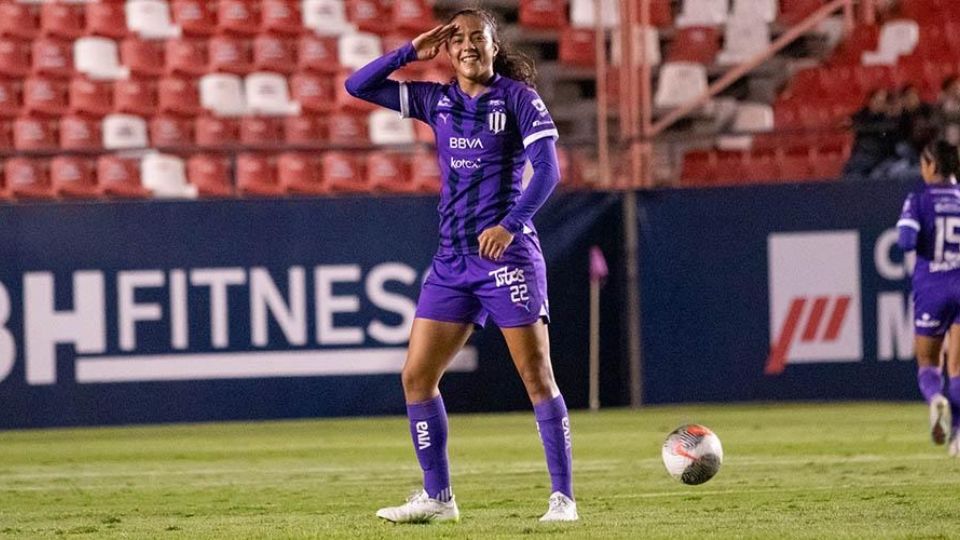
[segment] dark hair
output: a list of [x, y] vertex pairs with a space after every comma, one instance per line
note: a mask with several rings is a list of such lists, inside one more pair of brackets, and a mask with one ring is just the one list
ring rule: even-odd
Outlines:
[[479, 18], [490, 28], [494, 43], [498, 46], [499, 51], [494, 59], [493, 69], [495, 73], [521, 82], [534, 88], [537, 75], [533, 60], [525, 54], [514, 50], [499, 40], [499, 25], [494, 14], [487, 10], [476, 8], [468, 8], [457, 11], [447, 19], [447, 25], [460, 15], [471, 16]]
[[939, 139], [931, 142], [925, 147], [922, 153], [922, 159], [935, 165], [935, 169], [938, 174], [946, 179], [960, 175], [960, 152], [957, 147], [950, 144], [946, 140]]

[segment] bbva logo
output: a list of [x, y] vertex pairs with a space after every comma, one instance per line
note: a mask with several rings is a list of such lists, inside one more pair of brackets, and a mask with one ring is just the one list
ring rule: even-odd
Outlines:
[[765, 374], [774, 375], [782, 373], [788, 364], [861, 361], [863, 356], [860, 269], [860, 240], [858, 230], [794, 233], [775, 233], [768, 236], [768, 250], [770, 337], [770, 351], [765, 368]]

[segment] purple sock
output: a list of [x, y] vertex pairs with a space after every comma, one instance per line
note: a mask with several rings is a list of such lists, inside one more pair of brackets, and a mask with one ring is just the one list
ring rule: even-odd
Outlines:
[[551, 478], [552, 492], [558, 491], [573, 499], [572, 480], [572, 460], [570, 427], [568, 413], [562, 394], [554, 398], [534, 405], [534, 410], [539, 432], [544, 449], [549, 473]]
[[952, 424], [952, 431], [956, 432], [960, 426], [960, 377], [949, 377], [948, 394], [951, 410]]
[[430, 498], [446, 502], [452, 499], [447, 451], [446, 447], [447, 437], [447, 416], [442, 398], [439, 394], [436, 398], [420, 403], [408, 404], [407, 409], [414, 448], [423, 473], [424, 488]]
[[918, 380], [920, 391], [928, 404], [935, 396], [942, 393], [943, 388], [943, 384], [940, 370], [935, 367], [920, 367], [918, 371]]

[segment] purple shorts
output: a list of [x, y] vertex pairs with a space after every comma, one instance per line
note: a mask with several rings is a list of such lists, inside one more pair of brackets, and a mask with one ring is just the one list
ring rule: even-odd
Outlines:
[[950, 284], [939, 280], [930, 283], [926, 283], [914, 289], [914, 324], [915, 334], [930, 337], [939, 337], [944, 335], [952, 324], [960, 324], [960, 289], [957, 285], [957, 280], [950, 280]]
[[542, 253], [536, 237], [531, 235], [518, 235], [500, 260], [492, 261], [476, 255], [436, 254], [429, 272], [422, 286], [416, 313], [416, 317], [447, 322], [471, 323], [483, 327], [489, 315], [497, 326], [503, 328], [528, 326], [540, 319], [549, 322], [547, 294], [546, 271]]

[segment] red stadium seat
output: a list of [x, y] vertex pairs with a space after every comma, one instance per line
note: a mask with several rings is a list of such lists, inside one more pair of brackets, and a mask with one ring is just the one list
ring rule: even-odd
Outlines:
[[[652, 26], [663, 28], [672, 26], [673, 22], [673, 18], [670, 0], [652, 0], [650, 4], [650, 22]], [[637, 5], [635, 22], [639, 24], [641, 16], [638, 1], [634, 0]]]
[[787, 180], [802, 180], [811, 178], [813, 174], [813, 168], [811, 162], [811, 148], [804, 146], [796, 146], [792, 148], [788, 148], [780, 153], [779, 159], [780, 171], [780, 178]]
[[436, 136], [431, 126], [421, 121], [414, 121], [414, 130], [416, 142], [428, 144], [435, 144], [436, 140]]
[[774, 151], [761, 151], [746, 154], [742, 169], [742, 174], [739, 180], [745, 183], [751, 183], [764, 182], [768, 183], [777, 181], [780, 177], [780, 172], [779, 161], [776, 156]]
[[336, 112], [327, 117], [328, 138], [329, 142], [333, 144], [358, 146], [369, 144], [369, 140], [367, 122], [367, 116], [347, 113], [343, 112]]
[[421, 149], [414, 154], [411, 160], [410, 173], [411, 181], [416, 185], [418, 190], [422, 192], [436, 193], [440, 191], [442, 183], [441, 173], [435, 152], [427, 150]]
[[325, 124], [321, 116], [307, 115], [284, 117], [284, 141], [287, 145], [302, 146], [315, 146], [326, 141], [325, 130]]
[[334, 80], [335, 104], [339, 109], [358, 113], [369, 113], [378, 109], [378, 106], [368, 101], [351, 96], [346, 90], [345, 86], [345, 82], [349, 74], [347, 73], [339, 73]]
[[39, 34], [39, 14], [36, 7], [28, 4], [12, 2], [2, 2], [0, 5], [0, 36], [7, 37], [14, 37], [26, 40], [30, 40], [36, 38]]
[[595, 32], [590, 29], [584, 29], [568, 27], [563, 29], [560, 35], [558, 47], [558, 56], [560, 63], [567, 65], [582, 66], [593, 66], [596, 64], [595, 41]]
[[138, 161], [134, 159], [121, 157], [114, 155], [102, 155], [97, 160], [97, 179], [102, 193], [108, 196], [124, 198], [148, 198], [151, 192], [142, 186]]
[[13, 150], [13, 125], [12, 121], [6, 120], [2, 120], [0, 123], [0, 150]]
[[84, 35], [85, 28], [84, 21], [84, 5], [58, 2], [46, 2], [41, 5], [40, 16], [40, 30], [43, 35], [72, 40]]
[[89, 115], [101, 117], [112, 112], [112, 86], [110, 82], [94, 81], [81, 77], [73, 77], [68, 86], [69, 108], [70, 113]]
[[822, 7], [824, 4], [822, 0], [788, 0], [780, 2], [780, 10], [778, 19], [780, 23], [789, 26], [795, 25], [814, 12]]
[[116, 39], [123, 39], [128, 33], [124, 6], [122, 2], [103, 1], [85, 4], [86, 34], [106, 37]]
[[321, 170], [321, 160], [312, 154], [299, 152], [285, 152], [278, 157], [277, 164], [277, 173], [280, 186], [288, 193], [301, 194], [323, 194], [329, 191], [323, 182], [323, 176]]
[[13, 124], [13, 144], [15, 149], [20, 151], [43, 150], [49, 150], [58, 148], [58, 144], [56, 132], [57, 122], [49, 118], [23, 117], [16, 119]]
[[94, 164], [87, 158], [75, 156], [57, 156], [50, 161], [50, 177], [52, 188], [55, 194], [61, 197], [68, 198], [87, 199], [99, 197], [100, 191], [96, 181]]
[[217, 4], [210, 0], [171, 0], [171, 12], [173, 20], [181, 29], [185, 36], [211, 36], [217, 31]]
[[207, 154], [197, 154], [189, 158], [186, 165], [187, 175], [190, 183], [197, 187], [199, 197], [228, 197], [233, 195], [233, 188], [229, 173], [229, 164], [227, 158], [219, 155]]
[[133, 79], [119, 80], [114, 83], [114, 111], [142, 116], [151, 116], [157, 112], [157, 90], [155, 84], [147, 80]]
[[263, 0], [261, 6], [261, 31], [277, 34], [288, 35], [297, 35], [301, 33], [303, 29], [299, 8], [300, 2], [296, 2], [291, 0]]
[[243, 195], [276, 196], [284, 194], [285, 190], [278, 182], [274, 163], [267, 155], [248, 153], [237, 154], [236, 163], [237, 190]]
[[203, 112], [200, 102], [199, 91], [195, 80], [172, 77], [164, 77], [159, 80], [157, 85], [158, 99], [158, 109], [161, 114], [169, 114], [188, 117], [195, 117]]
[[67, 85], [58, 80], [39, 77], [26, 78], [23, 87], [23, 99], [25, 113], [32, 114], [59, 116], [67, 112]]
[[841, 42], [830, 59], [831, 65], [860, 65], [862, 53], [869, 50], [876, 50], [879, 33], [879, 27], [875, 26], [859, 25], [854, 28], [854, 31]]
[[716, 171], [715, 175], [717, 182], [722, 185], [731, 185], [741, 183], [742, 179], [745, 174], [744, 167], [744, 153], [737, 151], [718, 151], [714, 153], [716, 157]]
[[73, 74], [72, 43], [52, 38], [42, 38], [33, 42], [31, 50], [32, 62], [32, 70], [34, 74], [63, 78], [70, 78]]
[[681, 61], [692, 62], [708, 65], [712, 64], [720, 48], [720, 34], [716, 28], [710, 27], [687, 27], [679, 30], [672, 43], [667, 58], [667, 62], [677, 62]]
[[257, 146], [275, 146], [280, 144], [283, 140], [283, 126], [282, 119], [276, 117], [246, 116], [240, 120], [240, 141], [242, 145]]
[[224, 35], [212, 37], [208, 42], [209, 52], [209, 67], [211, 71], [216, 71], [244, 75], [249, 73], [253, 70], [251, 45], [248, 40]]
[[563, 29], [567, 24], [567, 2], [563, 0], [520, 0], [519, 11], [519, 22], [521, 26], [532, 28]]
[[322, 159], [323, 181], [331, 192], [365, 192], [370, 190], [365, 180], [360, 160], [357, 156], [345, 152], [331, 151], [324, 154]]
[[297, 65], [294, 48], [294, 43], [286, 39], [270, 35], [260, 35], [253, 40], [252, 48], [253, 62], [253, 69], [258, 70], [277, 72], [285, 74], [290, 74], [296, 69]]
[[193, 121], [182, 117], [164, 115], [151, 118], [148, 127], [151, 146], [165, 148], [174, 148], [178, 147], [182, 148], [192, 146], [194, 142], [193, 127]]
[[711, 152], [705, 151], [691, 151], [684, 155], [681, 177], [681, 182], [690, 185], [708, 185], [716, 182], [715, 156]]
[[338, 56], [337, 39], [332, 37], [320, 37], [308, 34], [303, 34], [298, 41], [298, 65], [301, 69], [333, 74], [338, 73], [341, 69]]
[[150, 40], [144, 40], [134, 37], [128, 37], [121, 42], [119, 46], [121, 64], [130, 69], [131, 76], [158, 77], [164, 73], [164, 62], [163, 47], [161, 43]]
[[400, 153], [385, 151], [374, 151], [368, 153], [365, 160], [366, 183], [372, 190], [395, 193], [414, 193], [419, 191], [417, 184], [412, 179], [410, 173], [410, 162], [408, 156]]
[[78, 115], [70, 115], [62, 118], [59, 123], [59, 144], [61, 148], [69, 150], [92, 150], [102, 148], [103, 143], [101, 125], [101, 120]]
[[0, 118], [15, 118], [19, 113], [21, 108], [20, 91], [19, 85], [13, 81], [0, 79]]
[[390, 29], [391, 22], [389, 14], [384, 5], [380, 0], [346, 0], [346, 11], [348, 20], [355, 25], [362, 32], [370, 32], [378, 34], [387, 33]]
[[4, 175], [6, 179], [7, 191], [12, 197], [26, 199], [53, 199], [56, 195], [51, 184], [46, 162], [44, 160], [18, 157], [13, 157], [4, 162]]
[[31, 47], [30, 43], [7, 38], [0, 38], [0, 75], [15, 78], [23, 77], [29, 74], [31, 69], [30, 52]]
[[429, 30], [438, 24], [433, 12], [432, 5], [424, 0], [393, 0], [392, 5], [392, 20], [395, 28], [401, 31], [408, 31], [416, 34]]
[[302, 72], [294, 75], [289, 79], [292, 99], [301, 105], [302, 110], [309, 112], [326, 113], [336, 109], [335, 94], [333, 77], [309, 72]]
[[874, 89], [883, 88], [892, 88], [894, 85], [893, 70], [890, 66], [874, 65], [876, 66], [860, 66], [853, 67], [854, 75], [860, 88], [868, 92]]
[[172, 75], [200, 76], [207, 72], [207, 45], [205, 41], [193, 39], [169, 39], [165, 45], [165, 59], [166, 73]]
[[259, 13], [256, 4], [242, 0], [219, 0], [217, 7], [217, 27], [218, 31], [238, 35], [251, 36], [256, 34], [259, 30]]
[[201, 116], [196, 119], [195, 126], [195, 134], [196, 144], [203, 147], [215, 147], [232, 146], [238, 144], [239, 140], [239, 123], [236, 119], [226, 118], [221, 118], [210, 116]]

